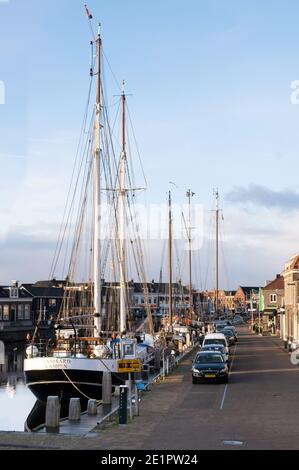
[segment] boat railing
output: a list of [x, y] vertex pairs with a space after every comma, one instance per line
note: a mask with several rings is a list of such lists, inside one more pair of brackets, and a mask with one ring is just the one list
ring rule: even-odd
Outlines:
[[[42, 339], [31, 343], [26, 349], [26, 354], [28, 358], [33, 357], [59, 357], [64, 358], [71, 357], [84, 358], [82, 357], [91, 358], [99, 357], [104, 352], [108, 358], [112, 354], [111, 350], [98, 338], [92, 338], [88, 337], [84, 338], [80, 337], [75, 339], [74, 337], [62, 338]], [[117, 351], [115, 351], [115, 357], [117, 357]]]

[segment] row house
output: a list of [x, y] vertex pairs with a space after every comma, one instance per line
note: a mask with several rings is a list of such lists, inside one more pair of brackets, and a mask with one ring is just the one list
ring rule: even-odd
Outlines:
[[243, 313], [247, 312], [251, 310], [251, 304], [254, 311], [258, 311], [259, 297], [259, 293], [260, 287], [254, 286], [239, 286], [236, 292], [234, 297], [235, 305], [235, 314]]
[[2, 340], [17, 341], [23, 339], [25, 339], [28, 333], [32, 333], [34, 327], [32, 309], [32, 296], [27, 292], [20, 288], [18, 282], [13, 281], [11, 286], [0, 286], [0, 339]]
[[275, 279], [266, 283], [266, 286], [262, 288], [263, 302], [264, 307], [262, 313], [263, 331], [269, 331], [274, 334], [280, 332], [281, 326], [281, 318], [284, 314], [284, 278], [281, 274], [277, 274]]
[[299, 253], [297, 253], [287, 262], [282, 273], [284, 280], [284, 303], [285, 313], [281, 315], [281, 336], [286, 340], [299, 342], [299, 322], [298, 315], [299, 293]]
[[225, 313], [234, 312], [235, 310], [235, 297], [236, 291], [232, 291], [220, 290], [219, 293], [219, 310]]
[[[150, 305], [152, 315], [155, 315], [163, 316], [168, 314], [169, 310], [169, 284], [161, 282], [157, 283], [153, 279], [152, 282], [144, 284], [142, 283], [133, 283], [133, 306], [136, 316], [141, 316], [145, 315], [147, 301]], [[180, 283], [173, 283], [172, 289], [173, 307], [176, 313], [184, 312], [189, 306], [189, 289]]]
[[66, 281], [58, 281], [54, 279], [49, 281], [39, 281], [33, 284], [22, 284], [20, 288], [24, 294], [28, 294], [28, 296], [32, 297], [32, 311], [33, 321], [41, 326], [48, 326], [52, 321], [57, 319], [61, 307]]

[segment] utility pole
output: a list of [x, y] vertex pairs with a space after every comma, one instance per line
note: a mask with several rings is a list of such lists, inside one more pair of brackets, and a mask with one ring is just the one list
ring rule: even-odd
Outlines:
[[172, 287], [173, 289], [172, 282], [173, 284], [172, 277], [172, 273], [173, 269], [172, 264], [172, 219], [171, 198], [171, 191], [169, 191], [169, 197], [168, 201], [169, 209], [169, 238], [168, 242], [169, 266], [169, 311], [170, 327], [170, 331], [172, 331], [173, 315], [173, 302]]
[[253, 332], [253, 303], [252, 294], [252, 290], [251, 288], [250, 295], [250, 300], [251, 316], [251, 328]]

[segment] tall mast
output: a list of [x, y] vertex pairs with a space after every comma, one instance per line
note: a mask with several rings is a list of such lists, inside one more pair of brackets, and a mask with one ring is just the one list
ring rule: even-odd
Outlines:
[[119, 227], [119, 250], [120, 282], [120, 331], [122, 332], [126, 330], [127, 305], [126, 285], [125, 256], [126, 258], [125, 247], [125, 199], [126, 195], [125, 182], [126, 160], [126, 149], [125, 126], [125, 108], [126, 98], [124, 90], [124, 84], [123, 82], [122, 101], [122, 148], [119, 178], [119, 196], [118, 207], [119, 221], [118, 219]]
[[169, 191], [169, 290], [169, 309], [170, 327], [172, 331], [173, 315], [173, 305], [172, 280], [172, 270], [173, 272], [172, 263], [172, 220], [171, 199], [171, 191]]
[[97, 90], [95, 116], [94, 135], [93, 167], [93, 186], [94, 222], [93, 257], [94, 298], [94, 316], [95, 336], [98, 337], [100, 333], [102, 325], [101, 310], [101, 275], [100, 252], [100, 208], [101, 198], [100, 194], [101, 190], [100, 185], [100, 147], [101, 141], [100, 137], [101, 129], [101, 41], [100, 26], [99, 24], [97, 44], [98, 64], [98, 71]]
[[189, 252], [189, 318], [192, 319], [193, 309], [192, 285], [192, 250], [191, 221], [191, 197], [193, 197], [195, 193], [194, 193], [189, 189], [187, 192], [188, 201], [189, 209], [189, 228], [188, 232]]
[[215, 311], [216, 315], [218, 315], [219, 307], [219, 245], [219, 197], [218, 188], [215, 193], [216, 201], [216, 278], [215, 307]]

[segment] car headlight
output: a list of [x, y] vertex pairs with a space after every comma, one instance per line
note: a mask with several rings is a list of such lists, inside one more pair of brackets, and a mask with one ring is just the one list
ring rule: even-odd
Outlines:
[[194, 367], [192, 367], [192, 371], [197, 373], [201, 372], [199, 370]]

